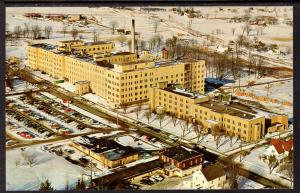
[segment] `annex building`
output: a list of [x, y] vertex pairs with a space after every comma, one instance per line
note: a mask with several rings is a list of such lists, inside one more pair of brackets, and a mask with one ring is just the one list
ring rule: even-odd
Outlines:
[[[174, 114], [179, 118], [186, 119], [203, 125], [205, 131], [209, 133], [217, 131], [222, 132], [228, 135], [234, 136], [247, 142], [261, 139], [268, 130], [266, 130], [266, 120], [265, 116], [259, 114], [250, 107], [235, 100], [231, 100], [231, 95], [228, 94], [204, 95], [197, 93], [192, 93], [183, 88], [179, 85], [169, 84], [165, 83], [159, 83], [156, 87], [151, 88], [150, 93], [150, 107], [152, 111], [157, 111]], [[276, 115], [276, 123], [281, 123], [282, 121], [287, 119], [287, 115]], [[272, 132], [274, 129], [272, 125]]]

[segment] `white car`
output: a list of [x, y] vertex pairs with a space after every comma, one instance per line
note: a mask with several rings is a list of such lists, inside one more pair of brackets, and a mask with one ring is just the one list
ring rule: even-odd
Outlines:
[[169, 135], [169, 138], [173, 140], [178, 140], [178, 137], [174, 135]]
[[161, 181], [165, 180], [164, 179], [164, 178], [157, 174], [153, 176], [153, 178], [160, 182]]

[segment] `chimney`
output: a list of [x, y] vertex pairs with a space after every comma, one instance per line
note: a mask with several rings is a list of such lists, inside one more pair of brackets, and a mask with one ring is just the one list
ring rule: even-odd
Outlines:
[[132, 33], [131, 31], [132, 36], [131, 51], [131, 52], [135, 53], [135, 21], [136, 20], [132, 19]]

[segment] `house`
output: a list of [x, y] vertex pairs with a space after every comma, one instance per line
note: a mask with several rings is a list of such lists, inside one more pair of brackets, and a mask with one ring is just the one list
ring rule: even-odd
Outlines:
[[48, 14], [44, 17], [54, 21], [62, 21], [65, 17], [65, 15], [63, 14]]
[[121, 35], [125, 34], [125, 30], [123, 29], [117, 29], [117, 33]]
[[193, 173], [202, 169], [203, 158], [203, 154], [194, 150], [190, 149], [180, 146], [173, 146], [160, 153], [159, 158], [165, 163], [164, 172], [166, 175], [173, 176], [180, 176], [180, 177], [189, 175]]
[[223, 47], [222, 45], [218, 45], [217, 48], [217, 52], [222, 53], [226, 52], [227, 50], [228, 52], [228, 47]]
[[183, 180], [183, 184], [188, 188], [199, 189], [228, 189], [229, 187], [229, 181], [226, 176], [224, 168], [221, 164], [217, 163], [213, 164], [206, 167], [201, 171], [198, 171], [193, 174], [192, 177], [184, 181]]
[[38, 13], [26, 13], [22, 16], [30, 18], [39, 18], [43, 17], [42, 14]]
[[76, 22], [80, 20], [86, 18], [80, 14], [71, 14], [73, 15], [68, 15], [68, 20], [71, 22]]
[[288, 156], [289, 154], [293, 149], [293, 139], [283, 140], [285, 139], [271, 139], [269, 144], [271, 145], [266, 149], [266, 151], [263, 156], [266, 158], [267, 158], [272, 155], [273, 155], [278, 159], [276, 160], [280, 161], [284, 158]]

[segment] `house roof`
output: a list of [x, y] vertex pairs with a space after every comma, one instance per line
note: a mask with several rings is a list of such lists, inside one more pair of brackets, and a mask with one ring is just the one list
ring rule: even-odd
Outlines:
[[204, 168], [203, 167], [202, 173], [207, 180], [208, 181], [210, 181], [223, 176], [225, 175], [225, 171], [222, 165], [218, 163], [215, 164], [211, 165], [210, 165]]
[[293, 139], [290, 139], [286, 141], [287, 140], [275, 139], [271, 139], [270, 141], [270, 145], [273, 145], [276, 150], [278, 153], [279, 154], [286, 152], [284, 151], [290, 152], [293, 147]]
[[161, 154], [165, 156], [173, 159], [179, 162], [192, 158], [197, 157], [203, 155], [203, 154], [193, 150], [189, 150], [180, 146], [174, 146], [172, 147], [167, 149], [161, 153]]

